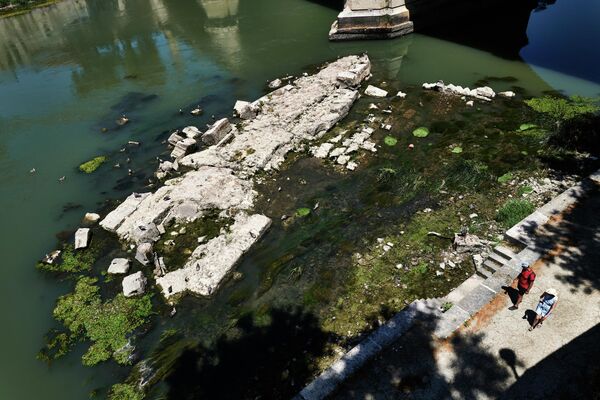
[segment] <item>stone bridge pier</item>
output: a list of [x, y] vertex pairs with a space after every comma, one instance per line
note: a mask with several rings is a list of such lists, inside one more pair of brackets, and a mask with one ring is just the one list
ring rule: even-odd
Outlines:
[[409, 11], [405, 4], [405, 0], [346, 0], [344, 10], [338, 15], [337, 19], [333, 24], [329, 33], [330, 40], [376, 39], [383, 39], [401, 36], [413, 32], [413, 24], [410, 20]]

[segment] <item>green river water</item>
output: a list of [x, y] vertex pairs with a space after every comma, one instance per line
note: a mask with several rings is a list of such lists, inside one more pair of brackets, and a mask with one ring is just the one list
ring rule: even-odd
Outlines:
[[[83, 368], [80, 359], [83, 348], [49, 366], [35, 359], [46, 332], [57, 324], [51, 318], [56, 298], [70, 290], [71, 282], [60, 282], [35, 270], [35, 261], [56, 246], [58, 232], [74, 230], [85, 212], [97, 210], [109, 199], [121, 199], [134, 190], [141, 190], [157, 165], [156, 157], [166, 152], [163, 142], [167, 130], [192, 124], [202, 127], [214, 116], [229, 115], [236, 99], [252, 100], [266, 92], [266, 81], [291, 74], [295, 75], [339, 56], [367, 51], [373, 63], [374, 82], [392, 82], [392, 87], [400, 89], [438, 80], [471, 86], [477, 81], [491, 77], [515, 79], [492, 81], [495, 91], [517, 86], [533, 96], [552, 90], [594, 96], [600, 94], [600, 59], [595, 47], [600, 39], [600, 7], [581, 0], [561, 1], [531, 15], [527, 32], [530, 43], [520, 50], [520, 59], [507, 59], [494, 55], [494, 43], [483, 50], [417, 33], [394, 41], [330, 43], [326, 34], [338, 10], [305, 0], [78, 0], [65, 0], [51, 7], [0, 21], [0, 219], [3, 228], [0, 249], [2, 256], [0, 354], [0, 399], [85, 399], [91, 390], [115, 383], [127, 376], [128, 370], [109, 363], [95, 368]], [[329, 218], [332, 226], [315, 226], [313, 231], [297, 232], [289, 237], [278, 226], [240, 267], [246, 278], [241, 285], [257, 295], [278, 296], [267, 284], [275, 278], [279, 269], [255, 273], [263, 261], [285, 260], [288, 249], [302, 247], [315, 231], [330, 233], [316, 235], [326, 242], [352, 213]], [[237, 305], [230, 300], [236, 287], [229, 285], [213, 300], [186, 300], [175, 322], [159, 323], [162, 328], [172, 325], [191, 331], [208, 325], [206, 315], [219, 322], [223, 308]], [[344, 194], [351, 191], [350, 181], [333, 193], [330, 188], [338, 178], [323, 173], [303, 176], [318, 191], [331, 193], [335, 207], [356, 207]], [[76, 166], [97, 155], [109, 155], [110, 162], [91, 175], [80, 174]], [[299, 193], [293, 203], [277, 206], [284, 212], [312, 204], [320, 198]], [[206, 113], [195, 118], [187, 112], [199, 103]], [[122, 128], [114, 122], [123, 113], [132, 121]], [[125, 146], [129, 140], [140, 141], [141, 147]], [[148, 343], [160, 333], [160, 329], [144, 340]], [[292, 182], [296, 179], [297, 168], [289, 171]], [[188, 317], [178, 317], [188, 307]], [[237, 297], [249, 297], [241, 291]]]

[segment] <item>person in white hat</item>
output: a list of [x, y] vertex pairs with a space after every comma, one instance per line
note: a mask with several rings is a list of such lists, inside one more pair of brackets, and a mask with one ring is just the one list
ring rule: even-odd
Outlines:
[[558, 303], [557, 290], [553, 288], [548, 288], [540, 297], [540, 299], [535, 311], [536, 315], [535, 319], [532, 325], [528, 330], [531, 331], [541, 324], [549, 317], [551, 313]]

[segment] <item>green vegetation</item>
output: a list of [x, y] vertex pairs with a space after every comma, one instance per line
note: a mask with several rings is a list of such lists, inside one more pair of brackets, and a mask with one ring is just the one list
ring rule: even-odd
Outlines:
[[107, 157], [105, 156], [98, 156], [80, 165], [79, 168], [80, 171], [88, 174], [92, 173], [98, 169], [101, 165], [107, 161]]
[[120, 383], [112, 386], [111, 391], [109, 396], [109, 400], [141, 400], [145, 397], [143, 392], [138, 391], [134, 385], [126, 383]]
[[521, 197], [522, 196], [525, 194], [529, 194], [529, 193], [533, 192], [533, 188], [531, 186], [527, 186], [527, 185], [525, 186], [521, 186], [517, 191], [517, 195]]
[[529, 123], [524, 123], [526, 124], [521, 124], [518, 130], [519, 131], [523, 132], [531, 129], [539, 127], [535, 124]]
[[397, 139], [394, 137], [390, 136], [386, 136], [384, 139], [384, 143], [388, 146], [395, 146], [397, 143]]
[[579, 96], [572, 96], [568, 98], [560, 98], [548, 96], [540, 98], [534, 98], [524, 101], [527, 105], [537, 112], [545, 114], [556, 122], [558, 123], [569, 120], [582, 115], [596, 113], [600, 108], [596, 103], [597, 99], [588, 98]]
[[304, 208], [298, 208], [296, 211], [296, 215], [300, 217], [304, 217], [308, 216], [311, 212], [310, 208], [302, 207]]
[[429, 129], [425, 127], [419, 127], [413, 131], [413, 136], [421, 138], [427, 137], [429, 134]]
[[397, 176], [397, 170], [393, 168], [385, 167], [384, 168], [380, 168], [377, 173], [377, 182], [382, 183], [389, 183], [393, 178]]
[[455, 154], [459, 154], [463, 152], [463, 151], [462, 147], [456, 146], [452, 148], [451, 152]]
[[452, 302], [444, 302], [441, 307], [442, 311], [443, 312], [445, 313], [446, 312], [452, 308], [453, 304]]
[[53, 272], [74, 273], [78, 273], [91, 270], [91, 268], [95, 261], [97, 256], [96, 251], [90, 248], [77, 250], [74, 250], [73, 245], [67, 244], [61, 252], [61, 259], [60, 263], [47, 264], [40, 262], [37, 264], [37, 268], [44, 271]]
[[506, 183], [510, 181], [514, 178], [513, 174], [510, 172], [508, 172], [497, 178], [497, 182], [500, 183]]
[[48, 361], [59, 357], [65, 354], [70, 345], [78, 341], [88, 341], [92, 343], [82, 358], [83, 364], [90, 366], [112, 358], [120, 364], [129, 364], [129, 360], [132, 350], [128, 338], [135, 330], [147, 322], [152, 312], [152, 306], [149, 295], [135, 298], [126, 298], [121, 292], [113, 299], [103, 302], [100, 296], [96, 278], [86, 277], [81, 277], [78, 281], [73, 292], [60, 297], [53, 312], [54, 317], [66, 327], [67, 331], [59, 333], [49, 340], [46, 348], [41, 351], [39, 357]]
[[535, 206], [530, 202], [526, 200], [517, 199], [513, 199], [506, 202], [499, 210], [495, 219], [506, 228], [509, 228], [515, 225], [523, 219], [529, 215], [535, 210]]

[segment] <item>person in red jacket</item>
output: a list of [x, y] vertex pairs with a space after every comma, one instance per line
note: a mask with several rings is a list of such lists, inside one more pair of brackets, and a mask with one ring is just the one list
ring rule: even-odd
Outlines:
[[522, 261], [521, 266], [522, 270], [517, 278], [517, 299], [515, 303], [511, 308], [513, 310], [517, 310], [525, 294], [528, 294], [534, 283], [536, 276], [528, 263]]

